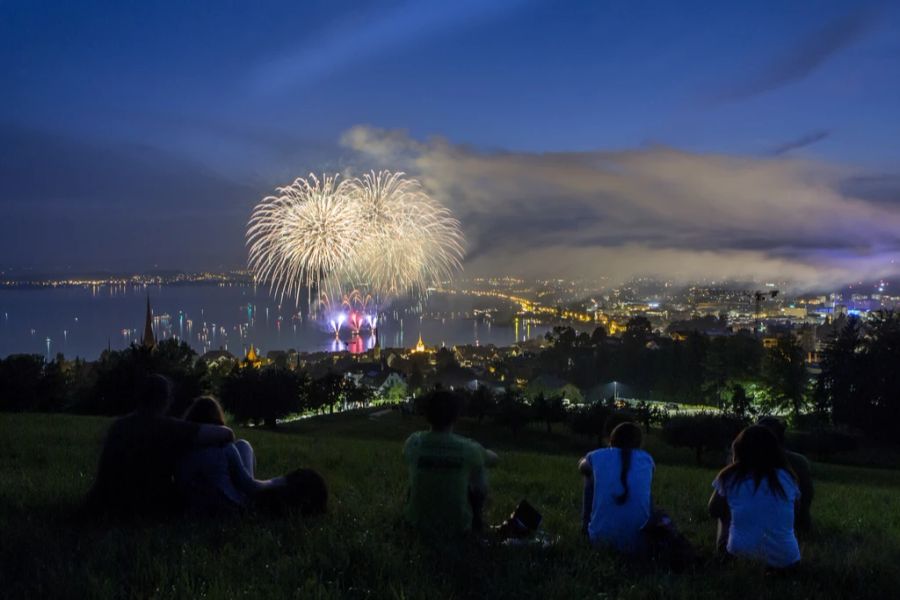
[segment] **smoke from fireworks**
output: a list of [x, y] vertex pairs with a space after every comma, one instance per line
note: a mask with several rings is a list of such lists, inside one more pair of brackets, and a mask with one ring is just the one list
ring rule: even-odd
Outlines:
[[248, 225], [249, 267], [257, 280], [267, 284], [279, 299], [289, 296], [298, 304], [304, 288], [310, 297], [314, 288], [318, 297], [340, 297], [343, 292], [363, 285], [371, 295], [382, 299], [407, 293], [423, 293], [431, 286], [452, 276], [461, 266], [463, 240], [458, 221], [443, 207], [427, 195], [417, 181], [399, 173], [373, 171], [353, 181], [339, 181], [337, 176], [297, 178], [290, 186], [277, 188], [277, 195], [264, 198], [255, 208]]

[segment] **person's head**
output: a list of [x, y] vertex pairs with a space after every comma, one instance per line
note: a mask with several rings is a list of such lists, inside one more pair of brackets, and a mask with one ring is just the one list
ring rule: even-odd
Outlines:
[[152, 415], [163, 415], [167, 410], [171, 401], [172, 383], [170, 379], [162, 375], [156, 374], [147, 377], [138, 393], [137, 411]]
[[628, 476], [630, 469], [632, 457], [632, 451], [640, 448], [642, 441], [642, 432], [639, 426], [632, 422], [623, 422], [616, 426], [610, 434], [609, 441], [610, 447], [621, 449], [620, 460], [620, 482], [623, 489], [622, 493], [614, 496], [614, 500], [618, 505], [622, 505], [627, 501], [629, 493]]
[[187, 410], [183, 416], [184, 420], [201, 424], [220, 425], [225, 425], [225, 419], [224, 414], [220, 405], [216, 399], [209, 396], [203, 396], [195, 399]]
[[778, 478], [778, 470], [784, 470], [796, 478], [787, 461], [782, 447], [774, 433], [764, 426], [758, 425], [753, 425], [740, 432], [732, 444], [733, 463], [720, 472], [719, 477], [728, 484], [734, 485], [744, 478], [751, 477], [757, 489], [764, 477], [768, 482], [770, 488], [775, 494], [785, 497], [785, 492]]
[[773, 433], [780, 444], [783, 445], [785, 436], [786, 428], [785, 422], [775, 416], [762, 416], [757, 422], [758, 425], [767, 429]]
[[425, 403], [425, 413], [426, 419], [434, 431], [445, 431], [451, 428], [458, 418], [462, 409], [462, 401], [459, 395], [451, 391], [443, 390], [436, 390], [427, 397]]
[[638, 425], [632, 422], [625, 422], [617, 425], [611, 432], [609, 438], [609, 443], [610, 447], [625, 449], [636, 449], [641, 447], [642, 441], [642, 430]]
[[317, 471], [310, 469], [298, 469], [285, 476], [286, 483], [285, 494], [288, 500], [288, 505], [299, 509], [303, 516], [323, 514], [327, 511], [328, 489], [324, 479]]

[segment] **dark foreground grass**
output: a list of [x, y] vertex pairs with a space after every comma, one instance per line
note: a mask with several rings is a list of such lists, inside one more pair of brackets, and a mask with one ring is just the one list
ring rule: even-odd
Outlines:
[[[281, 433], [240, 430], [257, 447], [261, 476], [271, 476], [301, 465], [315, 466], [328, 478], [333, 499], [328, 515], [316, 519], [248, 517], [242, 520], [194, 522], [186, 519], [135, 524], [79, 522], [71, 517], [93, 477], [100, 440], [108, 419], [42, 415], [0, 415], [0, 597], [321, 598], [526, 598], [896, 598], [900, 581], [900, 472], [815, 464], [818, 491], [814, 508], [817, 530], [801, 542], [805, 565], [792, 576], [768, 576], [760, 566], [738, 563], [721, 565], [712, 558], [713, 525], [704, 513], [714, 469], [693, 467], [690, 454], [673, 451], [650, 439], [649, 448], [658, 461], [654, 495], [706, 558], [698, 569], [682, 574], [626, 564], [610, 554], [590, 550], [578, 534], [580, 482], [574, 467], [579, 452], [569, 439], [530, 431], [517, 442], [492, 429], [465, 422], [463, 429], [503, 449], [503, 462], [493, 473], [489, 521], [498, 523], [520, 499], [527, 498], [545, 513], [545, 528], [560, 539], [552, 549], [474, 546], [431, 549], [396, 525], [406, 480], [399, 454], [404, 435], [422, 423], [391, 414], [374, 421], [365, 415], [341, 415], [302, 422]], [[541, 451], [522, 451], [523, 444]]]

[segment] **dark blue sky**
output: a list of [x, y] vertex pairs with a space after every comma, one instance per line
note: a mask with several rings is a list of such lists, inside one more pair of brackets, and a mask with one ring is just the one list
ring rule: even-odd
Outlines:
[[[525, 270], [503, 258], [517, 253], [514, 235], [498, 235], [495, 224], [513, 221], [520, 232], [542, 231], [531, 240], [550, 266], [569, 255], [574, 269], [594, 251], [623, 274], [669, 257], [674, 263], [720, 249], [745, 262], [759, 258], [761, 276], [790, 265], [799, 278], [821, 266], [882, 272], [900, 246], [889, 230], [900, 204], [900, 13], [897, 3], [837, 2], [566, 2], [533, 0], [386, 2], [0, 2], [0, 200], [8, 217], [0, 248], [5, 266], [52, 270], [238, 267], [245, 261], [242, 231], [253, 204], [274, 186], [323, 168], [353, 171], [372, 166], [403, 168], [418, 176], [464, 220], [474, 270]], [[748, 202], [773, 202], [779, 207], [816, 216], [814, 226], [800, 220], [789, 230], [741, 212]], [[566, 172], [584, 164], [585, 184], [573, 185]], [[475, 193], [452, 178], [484, 178]], [[471, 173], [471, 161], [494, 165], [497, 170]], [[665, 223], [675, 213], [680, 224], [674, 236]], [[840, 240], [822, 240], [830, 227], [839, 229]], [[699, 168], [670, 166], [673, 155]], [[566, 220], [566, 213], [593, 217]]]

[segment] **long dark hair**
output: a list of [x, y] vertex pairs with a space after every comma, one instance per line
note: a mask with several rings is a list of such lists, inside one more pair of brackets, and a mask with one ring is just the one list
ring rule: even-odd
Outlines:
[[786, 499], [786, 493], [778, 477], [778, 470], [784, 470], [796, 481], [797, 477], [787, 460], [783, 449], [774, 433], [764, 426], [754, 425], [744, 429], [735, 439], [732, 446], [733, 462], [720, 471], [717, 478], [724, 486], [733, 487], [746, 478], [752, 478], [755, 486], [754, 491], [758, 490], [763, 478], [767, 480], [770, 490], [776, 495]]
[[629, 493], [628, 483], [627, 479], [631, 464], [633, 450], [640, 448], [642, 441], [642, 433], [640, 427], [636, 424], [632, 422], [624, 422], [615, 427], [610, 434], [610, 447], [621, 449], [621, 461], [620, 480], [624, 490], [622, 494], [614, 496], [615, 503], [622, 506], [627, 500]]
[[184, 420], [203, 424], [220, 425], [225, 425], [225, 418], [221, 407], [217, 400], [210, 396], [201, 396], [194, 400], [183, 416]]

